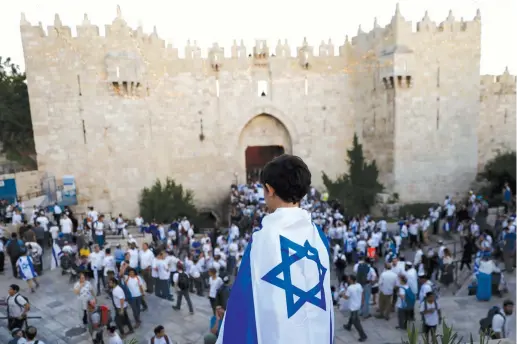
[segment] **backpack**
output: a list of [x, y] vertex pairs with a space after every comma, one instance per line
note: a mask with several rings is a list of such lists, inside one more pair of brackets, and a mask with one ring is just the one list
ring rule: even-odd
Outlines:
[[[170, 343], [169, 339], [167, 335], [163, 335], [165, 336], [163, 337], [165, 340], [166, 344], [170, 344]], [[150, 343], [153, 344], [155, 343], [155, 340], [156, 336], [153, 336], [151, 339]]]
[[370, 267], [367, 263], [361, 263], [358, 265], [357, 274], [357, 282], [363, 286], [366, 284], [367, 284], [368, 280], [367, 280]]
[[188, 275], [184, 272], [182, 272], [178, 274], [178, 288], [181, 290], [187, 290], [189, 287], [189, 280]]
[[25, 253], [27, 249], [22, 240], [17, 239], [16, 242], [11, 240], [9, 243], [8, 248], [8, 252], [11, 257], [18, 257]]
[[343, 270], [346, 268], [346, 262], [343, 258], [342, 254], [339, 254], [335, 263], [335, 265], [337, 269], [342, 271]]
[[503, 327], [504, 328], [506, 322], [506, 318], [504, 314], [503, 314], [498, 306], [495, 306], [490, 309], [489, 310], [487, 316], [479, 321], [480, 327], [480, 332], [490, 336], [492, 335], [492, 321], [494, 317], [496, 314], [500, 314], [504, 318], [504, 322]]
[[131, 301], [132, 299], [132, 295], [129, 289], [125, 283], [126, 282], [122, 282], [121, 281], [120, 286], [124, 292], [125, 300], [127, 302]]
[[[18, 300], [18, 297], [20, 297], [24, 299], [30, 310], [30, 304], [28, 298], [20, 294], [16, 294], [14, 297], [14, 301], [17, 306], [21, 308], [24, 308], [25, 306], [21, 304]], [[13, 297], [14, 296], [10, 296], [6, 299], [6, 303], [8, 306], [8, 302], [11, 297]], [[9, 317], [9, 308], [7, 308], [7, 314]]]
[[229, 286], [225, 285], [222, 286], [222, 287], [218, 289], [216, 296], [216, 303], [217, 305], [221, 305], [224, 309], [226, 309], [228, 300], [230, 295], [231, 289]]
[[414, 309], [415, 301], [416, 301], [416, 297], [412, 290], [408, 287], [409, 288], [403, 288], [405, 291], [405, 299], [404, 297], [405, 308], [410, 310]]

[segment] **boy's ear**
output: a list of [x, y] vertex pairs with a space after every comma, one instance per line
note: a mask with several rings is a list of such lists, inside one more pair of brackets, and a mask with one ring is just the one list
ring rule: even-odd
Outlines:
[[264, 186], [265, 191], [270, 197], [274, 196], [275, 192], [274, 188], [270, 185], [266, 183]]

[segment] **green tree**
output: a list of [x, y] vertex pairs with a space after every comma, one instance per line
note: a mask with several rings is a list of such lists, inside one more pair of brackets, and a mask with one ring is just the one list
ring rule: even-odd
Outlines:
[[501, 153], [489, 161], [487, 163], [483, 169], [478, 175], [478, 180], [482, 180], [486, 181], [486, 186], [481, 189], [480, 192], [486, 198], [490, 204], [499, 205], [503, 199], [502, 191], [505, 183], [508, 183], [514, 195], [515, 195], [516, 167], [517, 160], [516, 159], [515, 152], [507, 152], [505, 153]]
[[139, 203], [140, 213], [143, 218], [148, 221], [155, 220], [159, 222], [169, 223], [178, 218], [185, 216], [193, 220], [197, 215], [197, 211], [193, 201], [193, 192], [190, 190], [185, 190], [181, 184], [176, 184], [173, 179], [167, 178], [164, 184], [158, 179], [151, 188], [143, 188]]
[[359, 142], [357, 135], [354, 135], [353, 144], [352, 148], [347, 151], [349, 171], [338, 177], [333, 181], [322, 171], [323, 182], [327, 189], [330, 199], [338, 200], [343, 206], [348, 214], [352, 215], [369, 212], [370, 207], [374, 205], [376, 196], [380, 192], [385, 188], [378, 181], [379, 172], [375, 160], [371, 162], [367, 162], [364, 156], [362, 146]]
[[32, 124], [26, 80], [26, 75], [20, 71], [20, 67], [11, 62], [10, 58], [4, 59], [0, 58], [0, 138], [3, 148], [1, 153], [5, 153], [8, 159], [16, 162], [28, 169], [36, 169], [37, 165]]

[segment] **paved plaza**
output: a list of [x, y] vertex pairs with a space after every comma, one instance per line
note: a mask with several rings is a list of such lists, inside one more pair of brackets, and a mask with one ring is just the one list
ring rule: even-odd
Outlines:
[[[6, 262], [6, 274], [0, 277], [0, 297], [7, 296], [8, 285], [18, 283], [22, 288], [22, 293], [28, 296], [32, 306], [31, 315], [43, 318], [31, 320], [30, 324], [38, 327], [39, 339], [48, 344], [61, 344], [65, 343], [82, 344], [91, 343], [87, 334], [82, 332], [78, 298], [73, 292], [67, 276], [62, 276], [60, 270], [46, 271], [40, 279], [41, 287], [32, 295], [28, 290], [25, 282], [14, 279], [10, 270], [10, 264]], [[142, 313], [142, 325], [133, 336], [141, 343], [147, 343], [153, 334], [153, 328], [159, 324], [164, 326], [169, 337], [179, 344], [203, 344], [203, 336], [208, 333], [211, 311], [208, 299], [191, 295], [195, 310], [195, 315], [189, 315], [185, 302], [180, 313], [172, 309], [172, 302], [159, 299], [152, 295], [148, 295], [149, 311]], [[484, 316], [490, 307], [501, 303], [502, 299], [495, 297], [489, 302], [479, 302], [472, 296], [467, 296], [465, 291], [460, 292], [455, 296], [442, 288], [442, 296], [439, 302], [443, 310], [444, 316], [464, 338], [468, 338], [469, 333], [477, 333], [479, 319]], [[368, 337], [368, 343], [399, 344], [406, 334], [396, 329], [396, 316], [392, 316], [390, 321], [378, 320], [373, 317], [362, 322]], [[347, 319], [336, 309], [335, 323], [336, 343], [357, 343], [358, 336], [354, 329], [352, 332], [345, 331], [342, 326]], [[505, 296], [515, 300], [515, 273], [506, 277], [512, 294]], [[6, 343], [10, 336], [4, 324], [0, 328], [0, 343]], [[104, 304], [112, 305], [104, 294], [99, 301]], [[0, 314], [5, 315], [5, 307], [0, 307]], [[412, 252], [406, 252], [409, 261], [412, 257]], [[515, 325], [515, 317], [507, 322]], [[515, 339], [515, 329], [513, 335]]]

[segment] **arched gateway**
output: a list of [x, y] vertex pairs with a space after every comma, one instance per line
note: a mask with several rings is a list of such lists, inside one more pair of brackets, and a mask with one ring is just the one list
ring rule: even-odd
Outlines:
[[285, 153], [292, 154], [292, 140], [289, 132], [284, 124], [274, 116], [264, 113], [254, 116], [242, 129], [239, 139], [238, 150], [239, 165], [241, 170], [242, 176], [246, 176], [246, 180], [240, 178], [240, 182], [251, 180], [253, 181], [257, 179], [263, 166], [275, 157]]

